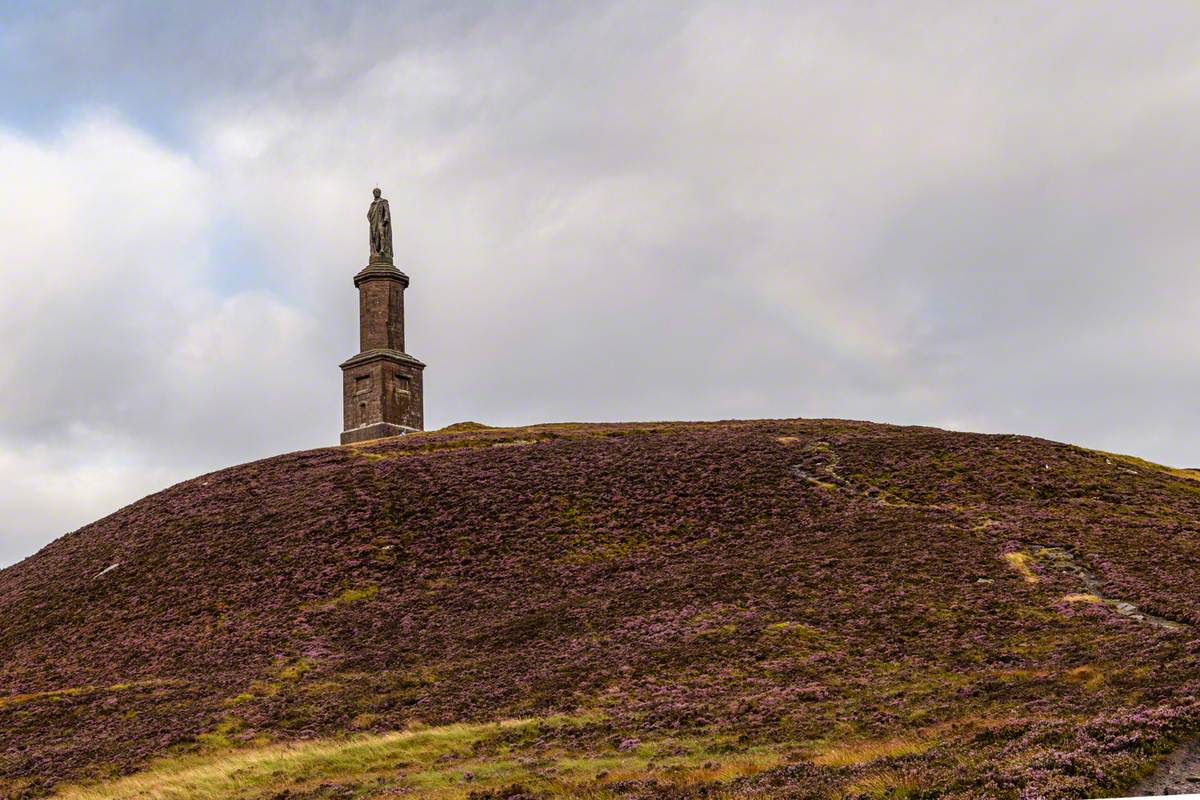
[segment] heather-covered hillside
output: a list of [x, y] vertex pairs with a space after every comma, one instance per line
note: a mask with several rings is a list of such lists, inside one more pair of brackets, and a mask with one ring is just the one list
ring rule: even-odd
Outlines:
[[570, 425], [454, 430], [286, 455], [206, 475], [143, 499], [0, 572], [0, 797], [110, 798], [139, 796], [280, 798], [487, 797], [846, 797], [1069, 798], [1122, 793], [1174, 744], [1200, 730], [1200, 484], [1190, 473], [1040, 440], [837, 421], [786, 420], [700, 424]]

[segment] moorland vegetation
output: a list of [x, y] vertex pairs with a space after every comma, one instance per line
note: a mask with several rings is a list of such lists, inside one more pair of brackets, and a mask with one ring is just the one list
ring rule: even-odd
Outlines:
[[505, 430], [474, 426], [271, 458], [199, 477], [152, 495], [70, 535], [0, 573], [0, 794], [10, 798], [447, 798], [1071, 798], [1121, 794], [1177, 742], [1200, 729], [1200, 484], [1191, 472], [1042, 440], [831, 420], [771, 420], [750, 422], [532, 426]]

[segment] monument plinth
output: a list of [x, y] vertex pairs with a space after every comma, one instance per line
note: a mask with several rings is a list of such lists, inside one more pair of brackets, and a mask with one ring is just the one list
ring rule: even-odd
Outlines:
[[393, 265], [390, 210], [379, 189], [374, 189], [375, 199], [369, 211], [371, 254], [368, 264], [354, 276], [353, 282], [359, 293], [360, 325], [360, 352], [340, 365], [343, 372], [344, 428], [340, 443], [347, 444], [423, 430], [423, 390], [422, 379], [424, 364], [404, 351], [404, 293], [410, 278]]

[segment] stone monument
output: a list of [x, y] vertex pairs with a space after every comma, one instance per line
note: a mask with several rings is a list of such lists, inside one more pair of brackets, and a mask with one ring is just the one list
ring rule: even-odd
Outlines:
[[369, 263], [353, 277], [359, 293], [360, 331], [360, 352], [340, 365], [343, 372], [344, 428], [340, 443], [347, 444], [423, 430], [423, 363], [404, 352], [404, 290], [409, 286], [409, 278], [393, 265], [392, 224], [389, 204], [377, 187], [368, 212], [370, 251]]

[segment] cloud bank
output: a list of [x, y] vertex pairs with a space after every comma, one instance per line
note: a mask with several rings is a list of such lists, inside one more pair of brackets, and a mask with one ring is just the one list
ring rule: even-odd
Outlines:
[[340, 419], [338, 362], [357, 350], [353, 275], [366, 257], [365, 208], [377, 183], [393, 205], [398, 263], [410, 274], [408, 349], [427, 362], [427, 423], [831, 416], [1028, 433], [1200, 467], [1200, 439], [1189, 400], [1197, 393], [1200, 228], [1193, 224], [1198, 158], [1188, 136], [1200, 123], [1200, 14], [1187, 4], [935, 4], [687, 3], [318, 5], [193, 10], [138, 3], [95, 4], [56, 16], [10, 12], [0, 35], [0, 163], [7, 178], [0, 191], [0, 564], [171, 481], [247, 459], [336, 442]]

